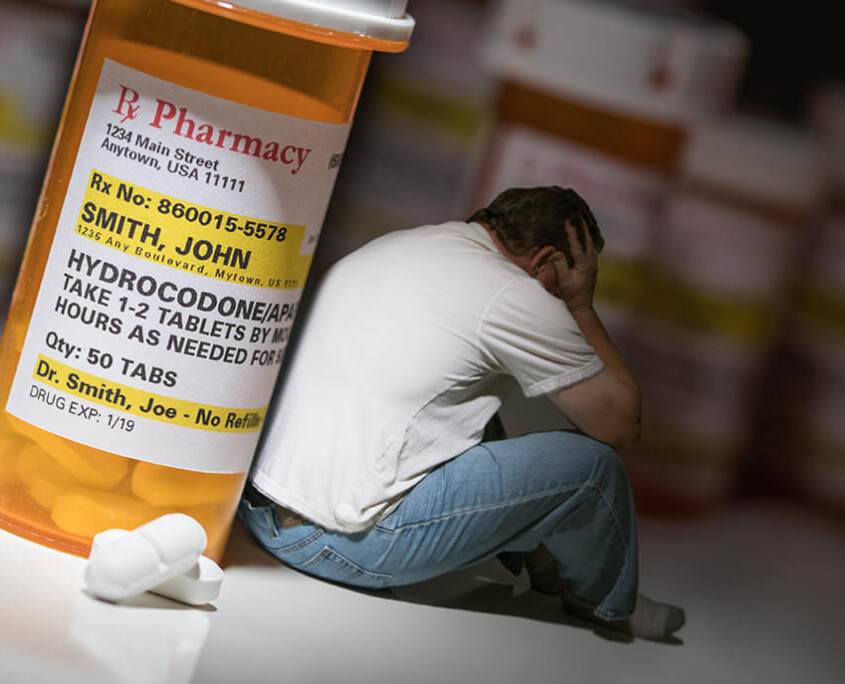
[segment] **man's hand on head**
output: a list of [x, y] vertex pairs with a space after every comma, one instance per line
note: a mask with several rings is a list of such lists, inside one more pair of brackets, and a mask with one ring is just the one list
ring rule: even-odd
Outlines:
[[565, 226], [572, 261], [571, 265], [563, 252], [558, 251], [553, 254], [550, 260], [551, 265], [554, 270], [557, 283], [557, 296], [565, 302], [570, 311], [574, 311], [584, 308], [592, 308], [593, 298], [597, 275], [598, 263], [598, 252], [589, 231], [584, 231], [585, 246], [582, 246], [575, 229], [568, 221]]

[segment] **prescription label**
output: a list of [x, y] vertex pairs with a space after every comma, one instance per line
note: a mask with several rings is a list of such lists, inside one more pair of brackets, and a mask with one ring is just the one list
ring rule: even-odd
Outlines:
[[242, 472], [249, 466], [282, 361], [350, 126], [295, 118], [242, 105], [178, 86], [106, 59], [82, 139], [6, 409], [21, 420], [90, 447], [157, 464], [205, 472]]

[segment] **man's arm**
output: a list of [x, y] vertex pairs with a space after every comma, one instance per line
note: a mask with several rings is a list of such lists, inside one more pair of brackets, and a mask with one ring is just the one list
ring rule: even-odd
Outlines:
[[569, 265], [563, 252], [556, 252], [545, 267], [554, 267], [557, 287], [556, 293], [566, 304], [585, 338], [605, 365], [605, 369], [597, 375], [581, 383], [550, 393], [548, 397], [556, 407], [564, 413], [575, 426], [589, 436], [615, 447], [622, 447], [637, 440], [641, 427], [641, 398], [638, 384], [631, 371], [607, 333], [592, 304], [597, 270], [597, 253], [590, 236], [586, 231], [586, 249], [582, 248], [573, 227], [567, 223], [566, 227], [573, 263]]

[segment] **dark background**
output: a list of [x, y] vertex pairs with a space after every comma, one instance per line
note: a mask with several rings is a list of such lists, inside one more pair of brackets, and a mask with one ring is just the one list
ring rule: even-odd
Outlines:
[[804, 118], [808, 97], [819, 84], [830, 80], [845, 81], [845, 40], [843, 36], [843, 17], [845, 13], [845, 3], [828, 0], [710, 0], [701, 5], [702, 9], [741, 28], [750, 39], [751, 49], [745, 77], [739, 95], [739, 108], [745, 111], [773, 117], [796, 123]]

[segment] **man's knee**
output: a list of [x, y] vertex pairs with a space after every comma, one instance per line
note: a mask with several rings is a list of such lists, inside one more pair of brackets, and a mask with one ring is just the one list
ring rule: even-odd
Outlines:
[[551, 431], [523, 436], [527, 454], [544, 455], [546, 467], [551, 470], [558, 469], [562, 471], [568, 471], [573, 474], [576, 470], [581, 473], [581, 479], [587, 480], [597, 478], [616, 477], [625, 473], [621, 460], [613, 448], [588, 436], [572, 431]]
[[633, 501], [633, 496], [629, 479], [625, 468], [620, 457], [614, 448], [598, 441], [594, 451], [595, 466], [592, 478], [593, 482], [606, 496], [616, 501]]
[[614, 448], [582, 433], [574, 431], [560, 431], [538, 433], [534, 436], [552, 440], [558, 453], [571, 454], [578, 453], [590, 458], [603, 468], [612, 468], [621, 467], [621, 461]]
[[589, 438], [593, 443], [593, 453], [598, 463], [605, 468], [615, 470], [622, 467], [621, 459], [614, 447], [599, 441]]
[[566, 485], [577, 483], [604, 483], [607, 487], [615, 486], [615, 482], [622, 481], [627, 487], [627, 478], [620, 459], [612, 447], [580, 433], [572, 431], [549, 431], [529, 434], [504, 441], [484, 443], [484, 452], [489, 454], [502, 465], [506, 464], [524, 474], [530, 471], [546, 485], [556, 482]]

